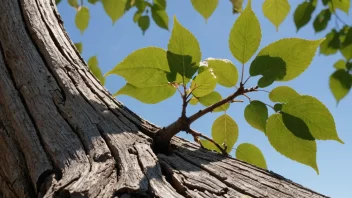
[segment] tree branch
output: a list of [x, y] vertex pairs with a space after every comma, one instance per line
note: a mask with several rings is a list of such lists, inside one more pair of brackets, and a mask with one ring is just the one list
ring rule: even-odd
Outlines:
[[190, 134], [195, 138], [200, 137], [209, 141], [213, 143], [222, 153], [222, 154], [227, 155], [228, 155], [228, 154], [224, 148], [223, 148], [217, 143], [212, 139], [194, 130], [190, 128], [185, 132], [191, 133]]

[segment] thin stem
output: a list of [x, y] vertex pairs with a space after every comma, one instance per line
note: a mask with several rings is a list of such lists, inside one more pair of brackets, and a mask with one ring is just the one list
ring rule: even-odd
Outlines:
[[242, 95], [244, 96], [251, 102], [252, 101], [250, 97], [245, 94]]
[[275, 110], [273, 106], [266, 103], [264, 103], [266, 106], [271, 107], [275, 112]]
[[256, 91], [260, 91], [265, 92], [270, 94], [272, 92], [270, 92], [266, 90], [257, 89]]
[[242, 64], [242, 70], [241, 79], [240, 86], [241, 88], [244, 84], [243, 83], [244, 69], [244, 64]]
[[250, 75], [245, 81], [243, 84], [244, 86], [247, 82], [251, 77]]
[[187, 131], [189, 133], [196, 139], [199, 137], [200, 137], [209, 141], [213, 143], [222, 153], [222, 154], [227, 155], [228, 155], [228, 154], [224, 148], [223, 148], [217, 143], [212, 139], [194, 130], [189, 128]]
[[242, 88], [244, 87], [240, 87], [236, 92], [224, 99], [202, 110], [201, 110], [189, 117], [189, 124], [190, 124], [204, 115], [208, 113], [213, 111], [215, 108], [219, 107], [224, 104], [225, 104], [234, 100], [237, 96], [242, 95], [249, 92], [254, 92], [259, 87], [256, 87], [258, 86], [247, 89]]

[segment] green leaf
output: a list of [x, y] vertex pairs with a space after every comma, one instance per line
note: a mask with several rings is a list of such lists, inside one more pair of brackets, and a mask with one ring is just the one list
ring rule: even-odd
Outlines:
[[289, 0], [265, 0], [262, 6], [263, 13], [265, 17], [269, 19], [275, 26], [277, 32], [280, 25], [285, 19], [289, 13], [290, 9], [290, 5], [288, 1]]
[[300, 96], [292, 99], [284, 105], [283, 103], [282, 111], [286, 113], [296, 117], [304, 121], [304, 122], [308, 127], [310, 132], [315, 139], [324, 140], [336, 140], [341, 143], [344, 142], [338, 137], [333, 116], [331, 114], [327, 108], [318, 100], [313, 97], [309, 96]]
[[312, 14], [315, 9], [315, 7], [312, 1], [308, 2], [304, 1], [306, 2], [301, 3], [296, 9], [294, 13], [294, 21], [298, 32], [300, 28], [304, 26], [310, 21], [311, 17]]
[[259, 148], [258, 149], [255, 145], [248, 143], [243, 143], [239, 145], [236, 150], [236, 158], [243, 161], [261, 168], [266, 169], [267, 169], [267, 167], [265, 159], [262, 153]]
[[72, 7], [73, 7], [77, 9], [79, 7], [78, 0], [68, 0], [68, 4]]
[[279, 86], [274, 89], [269, 93], [269, 97], [272, 102], [277, 102], [286, 103], [291, 99], [300, 96], [295, 90], [290, 87], [286, 86]]
[[61, 1], [62, 0], [55, 0], [56, 5], [58, 5]]
[[167, 55], [168, 63], [170, 67], [171, 71], [179, 73], [183, 78], [185, 83], [186, 83], [191, 79], [198, 69], [201, 58], [201, 53], [199, 44], [197, 40], [191, 32], [190, 32], [179, 23], [175, 16], [174, 21], [174, 25], [168, 45], [168, 50]]
[[[221, 96], [218, 92], [214, 91], [202, 97], [197, 98], [199, 102], [203, 105], [207, 107], [212, 105], [218, 102], [223, 99], [222, 98]], [[230, 104], [229, 103], [225, 103], [227, 104], [221, 105], [222, 106], [216, 108], [213, 112], [218, 112], [225, 111], [229, 108]]]
[[138, 22], [139, 19], [142, 15], [144, 13], [137, 10], [134, 15], [133, 18], [133, 20], [135, 23]]
[[327, 25], [330, 20], [331, 16], [331, 12], [330, 9], [324, 9], [317, 15], [313, 23], [313, 25], [315, 32], [319, 32], [324, 30], [325, 28], [326, 30]]
[[189, 102], [189, 104], [194, 105], [198, 104], [199, 101], [198, 100], [196, 97], [192, 96], [192, 97]]
[[83, 48], [83, 44], [80, 42], [76, 42], [78, 43], [74, 43], [75, 47], [76, 47], [80, 54], [82, 54]]
[[207, 0], [206, 4], [204, 1], [205, 0], [191, 0], [191, 2], [195, 10], [202, 15], [205, 19], [206, 20], [210, 17], [215, 10], [218, 4], [218, 0]]
[[83, 6], [77, 11], [75, 19], [76, 28], [77, 27], [81, 32], [82, 35], [84, 31], [85, 31], [89, 24], [90, 15], [89, 10], [87, 7]]
[[280, 114], [275, 114], [270, 116], [267, 122], [266, 129], [266, 134], [269, 140], [270, 144], [274, 147], [276, 151], [289, 158], [298, 162], [309, 166], [316, 170], [317, 174], [319, 172], [316, 161], [316, 151], [317, 153], [316, 143], [314, 139], [309, 132], [306, 125], [302, 121], [292, 116], [286, 115], [284, 120], [284, 115]]
[[282, 108], [282, 104], [278, 103], [274, 105], [274, 110], [277, 112], [281, 111]]
[[338, 60], [336, 63], [335, 61], [334, 68], [339, 69], [346, 69], [346, 62], [342, 59]]
[[216, 85], [216, 78], [214, 74], [208, 70], [207, 70], [196, 76], [194, 80], [193, 79], [191, 84], [192, 94], [197, 97], [201, 97], [209, 94], [215, 89]]
[[121, 95], [121, 94], [130, 96], [144, 103], [149, 104], [155, 104], [164, 100], [172, 96], [173, 96], [176, 91], [176, 88], [168, 84], [158, 85], [153, 85], [141, 87], [137, 87], [127, 83], [127, 84], [116, 93], [115, 92], [114, 96]]
[[261, 30], [259, 22], [253, 11], [251, 7], [251, 0], [249, 0], [247, 6], [244, 11], [239, 17], [234, 24], [231, 30], [229, 38], [229, 46], [230, 50], [235, 58], [239, 61], [244, 64], [251, 58], [258, 48], [261, 40]]
[[96, 56], [91, 56], [93, 57], [89, 58], [88, 63], [88, 67], [90, 70], [94, 75], [101, 83], [103, 86], [105, 83], [105, 78], [102, 74], [101, 70], [99, 66], [98, 60]]
[[156, 4], [155, 3], [152, 7], [151, 11], [152, 13], [152, 17], [154, 21], [160, 28], [164, 28], [164, 29], [168, 30], [168, 25], [169, 21], [168, 16], [166, 12], [166, 11]]
[[154, 4], [158, 5], [160, 8], [165, 10], [166, 8], [166, 0], [153, 0]]
[[315, 54], [316, 49], [319, 45], [324, 39], [316, 40], [308, 40], [296, 38], [285, 38], [277, 41], [265, 47], [259, 52], [257, 56], [251, 64], [249, 73], [250, 72], [250, 76], [263, 75], [258, 84], [261, 88], [269, 85], [275, 81], [288, 81], [293, 79], [300, 75], [304, 71], [308, 68]]
[[168, 83], [167, 75], [170, 71], [167, 61], [166, 55], [166, 51], [163, 49], [155, 47], [148, 47], [137, 50], [133, 52], [129, 55], [120, 63], [114, 68], [105, 75], [116, 74], [121, 76], [125, 78], [128, 83], [138, 87], [151, 86], [160, 85], [164, 85]]
[[334, 12], [337, 9], [339, 9], [343, 11], [347, 14], [349, 13], [350, 4], [350, 0], [332, 0], [329, 2], [329, 6]]
[[213, 143], [207, 140], [200, 140], [202, 146], [207, 149], [209, 150], [216, 151], [220, 153], [221, 152], [219, 148]]
[[330, 77], [329, 83], [330, 89], [334, 96], [337, 102], [337, 103], [343, 98], [347, 95], [351, 88], [352, 84], [352, 76], [344, 69], [340, 69], [336, 71], [330, 76]]
[[113, 23], [113, 24], [121, 17], [122, 17], [125, 11], [127, 1], [125, 0], [101, 0], [103, 5], [103, 7], [108, 16], [110, 17]]
[[238, 127], [235, 121], [229, 116], [225, 114], [216, 119], [213, 124], [212, 127], [212, 134], [213, 140], [219, 144], [220, 145], [226, 145], [227, 149], [226, 150], [228, 153], [231, 152], [232, 148], [237, 140], [238, 138]]
[[339, 50], [340, 46], [340, 41], [339, 34], [334, 28], [331, 32], [326, 35], [326, 39], [321, 43], [320, 48], [320, 54], [329, 55], [334, 54]]
[[324, 5], [328, 5], [328, 3], [332, 0], [322, 0], [323, 4]]
[[242, 11], [242, 8], [243, 0], [230, 0], [233, 6], [233, 12], [234, 14], [239, 13], [243, 12]]
[[346, 31], [345, 37], [342, 43], [341, 44], [341, 52], [343, 55], [348, 61], [352, 59], [352, 27], [349, 27], [348, 30], [344, 30]]
[[244, 116], [247, 122], [248, 123], [254, 128], [255, 128], [265, 133], [266, 122], [268, 118], [268, 110], [265, 104], [260, 101], [254, 100], [255, 101], [251, 101], [249, 105], [247, 105], [244, 111]]
[[93, 5], [99, 1], [100, 0], [88, 0], [89, 3], [93, 4]]
[[227, 87], [232, 87], [236, 85], [238, 78], [238, 73], [237, 69], [233, 63], [229, 60], [225, 59], [217, 59], [210, 58], [206, 59], [208, 67], [209, 68], [211, 68], [217, 79], [217, 82], [221, 85]]
[[144, 16], [139, 17], [138, 21], [138, 25], [141, 29], [143, 33], [144, 36], [145, 32], [149, 27], [150, 23], [150, 19], [148, 15]]

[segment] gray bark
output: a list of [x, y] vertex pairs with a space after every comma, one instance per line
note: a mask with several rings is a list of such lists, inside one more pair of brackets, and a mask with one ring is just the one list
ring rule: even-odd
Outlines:
[[1, 0], [0, 7], [0, 197], [139, 197], [267, 197], [281, 198], [298, 197], [310, 198], [325, 197], [271, 172], [247, 164], [232, 158], [222, 156], [200, 148], [196, 145], [180, 138], [173, 138], [172, 145], [173, 150], [171, 154], [155, 154], [152, 149], [152, 137], [159, 128], [138, 116], [113, 98], [110, 94], [91, 74], [63, 27], [62, 21], [57, 11], [54, 0]]

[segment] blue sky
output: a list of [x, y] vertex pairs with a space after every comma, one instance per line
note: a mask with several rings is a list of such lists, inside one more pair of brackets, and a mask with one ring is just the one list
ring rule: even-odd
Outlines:
[[[338, 134], [345, 144], [340, 144], [335, 141], [318, 141], [317, 161], [320, 173], [319, 175], [311, 168], [293, 161], [276, 152], [262, 132], [250, 127], [243, 118], [244, 107], [249, 103], [245, 98], [241, 98], [246, 102], [232, 104], [227, 113], [234, 118], [239, 127], [239, 138], [235, 146], [245, 142], [254, 144], [261, 149], [267, 161], [268, 169], [309, 188], [334, 198], [352, 198], [352, 170], [352, 136], [350, 123], [352, 112], [352, 94], [350, 94], [340, 102], [338, 106], [329, 89], [328, 82], [329, 76], [334, 70], [332, 65], [343, 56], [339, 54], [327, 57], [317, 53], [309, 68], [299, 77], [289, 82], [281, 83], [276, 83], [264, 89], [269, 91], [278, 85], [287, 85], [292, 87], [299, 93], [314, 96], [326, 105], [335, 118]], [[114, 26], [100, 4], [90, 7], [91, 19], [89, 27], [82, 36], [74, 24], [75, 10], [64, 1], [58, 6], [66, 28], [73, 42], [83, 42], [83, 56], [85, 60], [92, 56], [97, 55], [103, 73], [109, 71], [129, 54], [137, 49], [149, 46], [155, 46], [166, 48], [171, 32], [159, 28], [152, 22], [144, 37], [139, 27], [132, 21], [134, 11], [127, 12]], [[167, 10], [170, 20], [169, 26], [171, 31], [173, 24], [172, 17], [176, 16], [179, 22], [193, 33], [200, 43], [203, 59], [210, 57], [230, 59], [240, 70], [240, 64], [232, 55], [228, 47], [228, 39], [230, 30], [238, 15], [233, 15], [231, 11], [232, 7], [229, 1], [220, 1], [219, 6], [207, 22], [193, 8], [189, 0], [185, 1], [168, 1]], [[293, 11], [302, 0], [291, 0], [291, 12], [276, 33], [275, 27], [262, 15], [261, 7], [263, 0], [252, 1], [252, 6], [261, 24], [262, 33], [261, 48], [281, 38], [294, 37], [309, 39], [319, 39], [325, 37], [326, 31], [316, 34], [313, 30], [311, 22], [297, 33], [293, 21]], [[176, 94], [171, 98], [156, 105], [147, 105], [127, 96], [121, 96], [117, 98], [129, 108], [144, 118], [160, 126], [165, 126], [176, 120], [181, 113], [181, 98]], [[213, 113], [203, 117], [194, 123], [192, 127], [210, 137], [212, 122], [223, 113]], [[114, 75], [108, 77], [105, 85], [110, 92], [114, 93], [126, 83], [123, 78]], [[249, 94], [252, 100], [262, 100], [270, 104], [266, 92], [259, 92]], [[218, 86], [217, 89], [224, 97], [231, 93], [230, 89]], [[201, 109], [202, 105], [192, 106], [187, 110], [189, 115]], [[339, 16], [347, 22], [351, 23], [352, 17], [338, 11]], [[248, 85], [253, 87], [259, 78], [251, 78]], [[328, 29], [335, 27], [335, 17], [329, 22]], [[179, 136], [192, 140], [192, 138], [184, 133], [180, 133]], [[248, 76], [249, 61], [246, 65], [245, 76]], [[312, 15], [318, 15], [317, 10]], [[269, 108], [269, 114], [273, 112]]]

